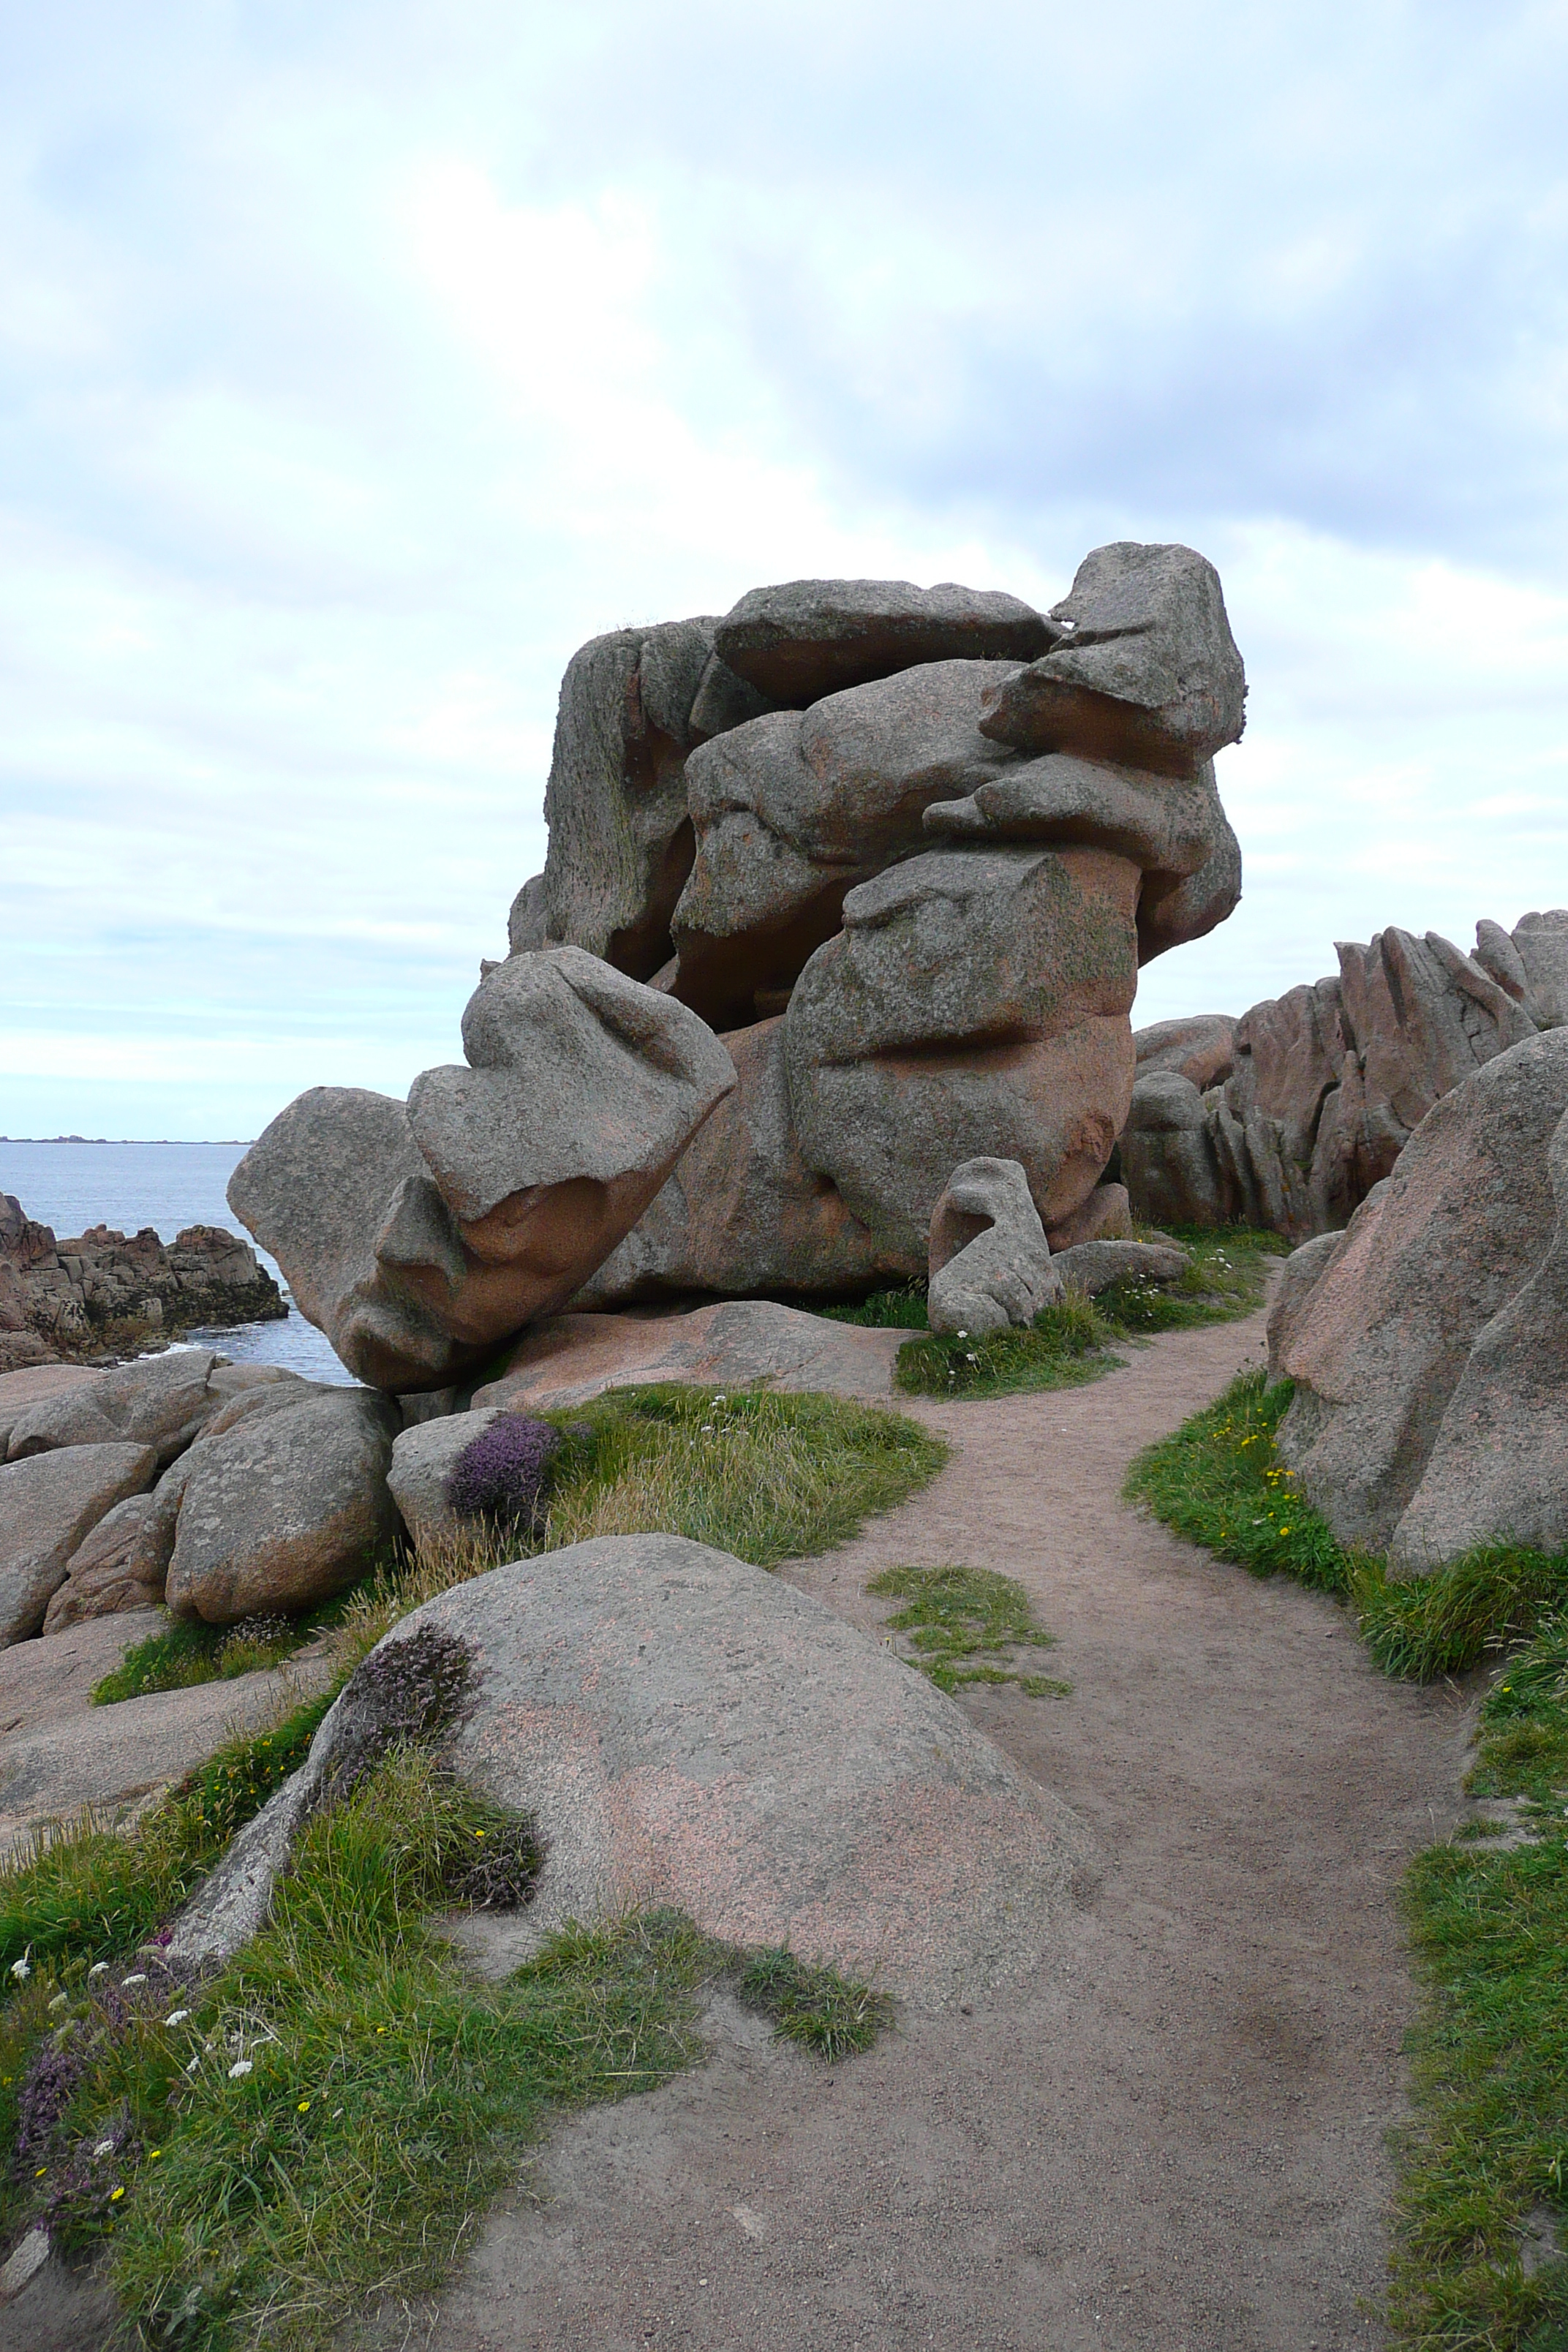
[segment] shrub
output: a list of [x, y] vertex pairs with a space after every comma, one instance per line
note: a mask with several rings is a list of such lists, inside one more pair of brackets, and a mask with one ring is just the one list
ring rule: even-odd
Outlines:
[[520, 1414], [506, 1413], [485, 1429], [459, 1454], [447, 1480], [446, 1497], [452, 1508], [465, 1517], [489, 1519], [505, 1526], [531, 1530], [540, 1519], [551, 1465], [562, 1444], [562, 1433], [548, 1423]]

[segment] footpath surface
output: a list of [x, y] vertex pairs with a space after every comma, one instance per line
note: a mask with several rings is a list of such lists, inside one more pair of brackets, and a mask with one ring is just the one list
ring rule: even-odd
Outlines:
[[847, 1549], [781, 1571], [858, 1623], [882, 1622], [866, 1581], [890, 1562], [993, 1566], [1024, 1582], [1059, 1643], [1047, 1664], [1075, 1686], [1065, 1701], [990, 1688], [965, 1699], [972, 1718], [1094, 1827], [1102, 1864], [1068, 1936], [1028, 1980], [957, 2014], [910, 2018], [869, 2053], [831, 2069], [775, 2045], [727, 2001], [711, 2011], [712, 2062], [652, 2096], [584, 2115], [552, 2136], [531, 2187], [491, 2213], [466, 2272], [435, 2305], [398, 2315], [388, 2340], [458, 2352], [1363, 2352], [1379, 2344], [1391, 2129], [1405, 2113], [1402, 2038], [1415, 2009], [1396, 1905], [1404, 1864], [1458, 1818], [1466, 1706], [1447, 1686], [1421, 1692], [1379, 1676], [1332, 1602], [1213, 1562], [1120, 1501], [1128, 1462], [1262, 1357], [1261, 1318], [1161, 1338], [1088, 1389], [979, 1403], [910, 1407], [955, 1443], [955, 1460], [929, 1489]]

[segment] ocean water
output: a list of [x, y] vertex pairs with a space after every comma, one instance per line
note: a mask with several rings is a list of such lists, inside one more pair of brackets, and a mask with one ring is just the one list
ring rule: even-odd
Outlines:
[[[130, 1234], [150, 1226], [167, 1243], [186, 1226], [198, 1223], [220, 1227], [251, 1241], [227, 1206], [225, 1187], [247, 1147], [245, 1143], [53, 1142], [0, 1140], [0, 1190], [16, 1195], [28, 1216], [71, 1238], [100, 1223]], [[301, 1317], [291, 1302], [288, 1319], [205, 1330], [196, 1336], [237, 1360], [275, 1363], [315, 1381], [353, 1385], [353, 1380], [321, 1333]], [[289, 1297], [279, 1265], [260, 1250], [261, 1260]]]

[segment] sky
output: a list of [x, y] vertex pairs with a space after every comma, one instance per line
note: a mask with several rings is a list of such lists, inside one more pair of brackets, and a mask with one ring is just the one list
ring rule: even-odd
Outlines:
[[1187, 541], [1217, 563], [1251, 685], [1247, 735], [1218, 764], [1246, 863], [1243, 903], [1227, 925], [1144, 971], [1133, 1021], [1247, 1005], [1333, 968], [1333, 944], [1394, 923], [1472, 943], [1475, 924], [1568, 899], [1568, 4], [1237, 0], [995, 0], [983, 14], [912, 0], [578, 1], [406, 0], [0, 0], [0, 1134], [248, 1138], [305, 1086], [352, 1083], [402, 1095], [419, 1068], [458, 1058], [459, 1013], [545, 845], [542, 804], [561, 668], [579, 642], [616, 625], [723, 611], [750, 585], [810, 574], [952, 579], [1054, 603], [1088, 550], [1114, 538]]

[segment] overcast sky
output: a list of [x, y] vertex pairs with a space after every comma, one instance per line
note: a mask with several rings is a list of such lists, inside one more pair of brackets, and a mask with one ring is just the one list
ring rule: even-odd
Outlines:
[[1332, 943], [1394, 922], [1471, 943], [1475, 922], [1568, 899], [1568, 4], [994, 0], [983, 13], [910, 0], [369, 0], [0, 1], [0, 1132], [247, 1137], [310, 1083], [405, 1088], [419, 1067], [458, 1057], [458, 1017], [519, 883], [543, 862], [542, 800], [560, 669], [579, 641], [609, 626], [726, 608], [749, 584], [815, 572], [952, 578], [1054, 602], [1087, 549], [1113, 538], [1187, 541], [1217, 562], [1251, 682], [1248, 732], [1219, 769], [1247, 862], [1244, 903], [1220, 932], [1148, 968], [1133, 1019], [1246, 1005], [1332, 967]]

